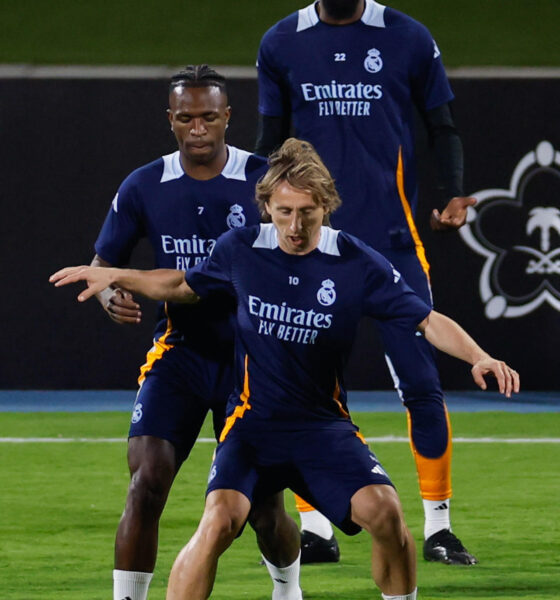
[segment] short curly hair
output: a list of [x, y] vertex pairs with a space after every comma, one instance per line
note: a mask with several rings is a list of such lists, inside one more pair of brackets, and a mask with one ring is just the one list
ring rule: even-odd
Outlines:
[[256, 185], [256, 194], [255, 199], [263, 222], [270, 222], [271, 218], [266, 210], [266, 206], [278, 185], [285, 181], [296, 189], [311, 193], [312, 198], [317, 205], [322, 205], [328, 215], [335, 211], [341, 204], [341, 200], [335, 186], [335, 182], [330, 173], [311, 143], [293, 138], [289, 138], [268, 159], [269, 169]]

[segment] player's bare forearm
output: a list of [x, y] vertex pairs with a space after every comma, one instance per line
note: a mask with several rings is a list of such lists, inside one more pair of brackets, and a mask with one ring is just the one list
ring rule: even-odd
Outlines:
[[512, 392], [518, 392], [520, 388], [520, 381], [519, 374], [505, 363], [492, 357], [481, 348], [475, 341], [458, 323], [438, 312], [432, 311], [417, 328], [424, 333], [425, 338], [437, 348], [446, 353], [472, 365], [471, 373], [476, 384], [484, 390], [487, 386], [483, 376], [490, 374], [496, 378], [500, 392], [510, 397]]
[[448, 317], [433, 310], [420, 325], [419, 330], [423, 332], [426, 339], [437, 348], [442, 351], [473, 365], [479, 360], [488, 356], [459, 324]]
[[130, 269], [117, 269], [118, 273], [115, 276], [114, 284], [141, 295], [154, 300], [175, 302], [182, 303], [190, 303], [197, 302], [199, 298], [186, 282], [184, 271], [169, 269], [159, 269], [147, 271], [134, 270]]
[[183, 271], [160, 269], [150, 271], [84, 266], [64, 268], [52, 275], [49, 280], [57, 287], [81, 281], [86, 281], [88, 287], [78, 295], [78, 299], [81, 303], [109, 287], [121, 287], [130, 291], [155, 300], [189, 303], [195, 302], [199, 299], [194, 292], [188, 285], [185, 280]]

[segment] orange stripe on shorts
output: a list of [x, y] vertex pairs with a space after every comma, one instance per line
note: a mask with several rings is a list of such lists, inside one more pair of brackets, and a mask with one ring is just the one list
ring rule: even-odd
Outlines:
[[248, 354], [245, 357], [245, 363], [244, 386], [243, 391], [240, 397], [242, 404], [237, 406], [234, 410], [233, 414], [228, 417], [219, 438], [219, 442], [223, 442], [237, 419], [243, 418], [245, 412], [252, 408], [249, 402], [250, 395], [248, 365]]
[[145, 364], [142, 365], [140, 369], [140, 374], [138, 378], [138, 384], [141, 386], [146, 377], [147, 373], [150, 371], [157, 360], [161, 359], [165, 352], [173, 348], [173, 345], [166, 342], [173, 329], [172, 323], [167, 313], [167, 304], [165, 304], [165, 312], [168, 317], [166, 332], [157, 340], [154, 340], [154, 344], [147, 354]]

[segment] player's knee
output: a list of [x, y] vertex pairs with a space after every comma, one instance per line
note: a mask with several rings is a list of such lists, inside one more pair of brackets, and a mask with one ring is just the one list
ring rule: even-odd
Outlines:
[[139, 469], [132, 477], [129, 488], [127, 501], [127, 505], [141, 515], [151, 517], [158, 516], [162, 511], [164, 507], [168, 496], [172, 481], [171, 479], [148, 469]]
[[[252, 506], [248, 519], [251, 526], [260, 538], [271, 536], [275, 536], [277, 531], [289, 529], [293, 520], [286, 514], [283, 497], [283, 492], [269, 497]], [[294, 528], [295, 527], [297, 531], [297, 525], [293, 524]]]
[[273, 533], [280, 528], [285, 518], [285, 511], [268, 506], [266, 507], [261, 507], [253, 508], [249, 516], [248, 520], [252, 528], [259, 534]]
[[388, 540], [398, 541], [402, 546], [405, 542], [406, 534], [406, 527], [398, 499], [396, 495], [387, 495], [379, 501], [374, 502], [368, 504], [366, 510], [362, 512], [362, 522], [359, 524], [370, 533], [374, 539], [380, 542], [384, 542]]
[[418, 400], [407, 400], [405, 404], [409, 413], [411, 428], [411, 435], [415, 450], [423, 456], [429, 458], [439, 458], [444, 454], [448, 447], [450, 435], [444, 402], [433, 399], [420, 399]]
[[200, 528], [207, 543], [211, 546], [223, 549], [231, 544], [245, 522], [245, 517], [236, 511], [227, 508], [229, 507], [218, 504], [206, 510]]

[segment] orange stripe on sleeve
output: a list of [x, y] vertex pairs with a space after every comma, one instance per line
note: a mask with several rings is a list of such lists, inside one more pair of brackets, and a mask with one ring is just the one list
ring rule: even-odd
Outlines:
[[234, 410], [233, 414], [228, 417], [219, 438], [219, 442], [223, 442], [237, 419], [241, 419], [247, 410], [251, 410], [251, 406], [249, 402], [250, 395], [248, 365], [248, 354], [245, 357], [245, 363], [244, 384], [243, 391], [240, 397], [242, 404], [237, 406]]
[[166, 342], [173, 329], [172, 323], [167, 313], [167, 304], [165, 304], [165, 312], [168, 317], [166, 332], [161, 337], [154, 341], [154, 344], [147, 354], [146, 359], [146, 363], [141, 366], [140, 370], [140, 374], [138, 378], [138, 384], [141, 386], [146, 377], [146, 374], [152, 369], [154, 364], [157, 360], [161, 359], [164, 353], [173, 347], [173, 345]]
[[417, 230], [410, 205], [406, 196], [404, 185], [404, 167], [402, 155], [402, 147], [399, 147], [398, 163], [397, 167], [396, 178], [399, 195], [405, 215], [406, 220], [414, 242], [417, 256], [426, 275], [429, 277], [430, 266], [427, 260], [424, 247]]

